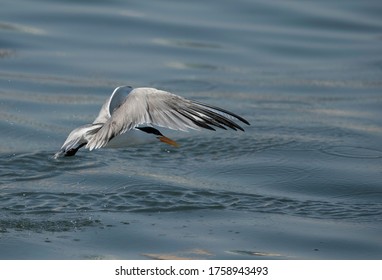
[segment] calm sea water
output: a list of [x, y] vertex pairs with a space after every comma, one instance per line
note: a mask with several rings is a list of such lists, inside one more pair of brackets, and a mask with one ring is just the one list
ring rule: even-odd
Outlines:
[[[268, 1], [262, 0], [216, 1], [84, 1], [4, 0], [0, 7], [0, 259], [181, 259], [381, 259], [382, 255], [382, 7], [380, 1]], [[175, 133], [171, 136], [182, 145], [175, 149], [160, 143], [119, 150], [80, 151], [76, 157], [53, 160], [52, 155], [60, 148], [68, 133], [75, 127], [93, 121], [101, 105], [116, 86], [125, 85], [155, 87], [225, 108], [245, 117], [251, 124], [244, 133], [227, 131]]]

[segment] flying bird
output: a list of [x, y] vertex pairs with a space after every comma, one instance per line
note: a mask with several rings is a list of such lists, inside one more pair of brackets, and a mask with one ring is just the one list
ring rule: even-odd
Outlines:
[[97, 117], [92, 124], [87, 124], [74, 129], [69, 135], [59, 151], [53, 156], [56, 158], [63, 156], [74, 156], [80, 148], [84, 147], [90, 150], [90, 151], [104, 147], [117, 148], [156, 141], [160, 141], [173, 146], [178, 146], [177, 142], [163, 135], [158, 129], [162, 127], [174, 130], [185, 131], [192, 129], [197, 130], [201, 128], [211, 130], [218, 128], [223, 129], [244, 130], [237, 122], [239, 121], [247, 125], [250, 125], [248, 121], [241, 117], [233, 113], [218, 107], [209, 105], [196, 101], [187, 99], [169, 92], [153, 88], [144, 87], [138, 88], [133, 88], [129, 86], [121, 86], [116, 88], [103, 105]]

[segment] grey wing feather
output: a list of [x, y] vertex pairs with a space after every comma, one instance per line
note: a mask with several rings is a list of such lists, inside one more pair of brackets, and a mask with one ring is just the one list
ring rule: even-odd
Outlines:
[[149, 124], [176, 130], [186, 131], [190, 129], [198, 129], [203, 128], [212, 130], [216, 127], [226, 129], [226, 127], [236, 130], [243, 130], [243, 128], [226, 116], [228, 116], [244, 123], [249, 124], [246, 120], [230, 112], [220, 108], [189, 100], [165, 91], [158, 90], [153, 88], [137, 88], [132, 91], [122, 105], [115, 111], [98, 132], [96, 132], [87, 145], [90, 150], [100, 148], [104, 146], [114, 137], [142, 124]]

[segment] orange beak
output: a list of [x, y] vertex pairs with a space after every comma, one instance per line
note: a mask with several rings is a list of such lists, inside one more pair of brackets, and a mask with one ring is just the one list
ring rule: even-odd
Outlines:
[[163, 136], [159, 136], [158, 138], [160, 141], [175, 147], [179, 147], [179, 144], [175, 141], [162, 135]]

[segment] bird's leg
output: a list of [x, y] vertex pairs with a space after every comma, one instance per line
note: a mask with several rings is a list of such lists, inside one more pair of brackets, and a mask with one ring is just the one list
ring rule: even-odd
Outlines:
[[177, 142], [165, 136], [158, 130], [152, 127], [135, 127], [138, 129], [149, 134], [153, 134], [157, 136], [157, 140], [158, 138], [161, 142], [174, 146], [174, 147], [178, 147], [179, 145]]

